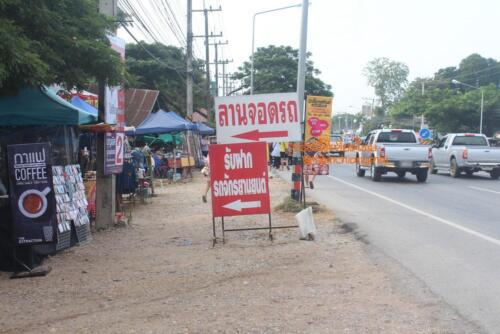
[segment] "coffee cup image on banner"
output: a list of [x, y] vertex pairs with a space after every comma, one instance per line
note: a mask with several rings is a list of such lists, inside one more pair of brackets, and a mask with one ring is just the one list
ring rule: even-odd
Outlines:
[[18, 202], [18, 206], [19, 210], [25, 217], [33, 219], [42, 216], [47, 210], [48, 204], [47, 195], [51, 191], [50, 187], [46, 187], [43, 191], [41, 191], [34, 189], [29, 189], [23, 192], [20, 196]]

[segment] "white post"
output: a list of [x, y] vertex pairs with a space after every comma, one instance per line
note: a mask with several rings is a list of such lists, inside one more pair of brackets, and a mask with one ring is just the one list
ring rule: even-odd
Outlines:
[[309, 0], [302, 0], [302, 11], [301, 28], [300, 43], [298, 64], [297, 87], [298, 100], [299, 110], [299, 114], [302, 120], [304, 120], [304, 96], [305, 86], [306, 64], [307, 39], [308, 17], [308, 12]]
[[483, 132], [483, 119], [484, 101], [484, 93], [483, 89], [479, 89], [481, 90], [481, 100], [480, 117], [480, 134], [484, 133]]
[[252, 36], [252, 46], [251, 65], [251, 81], [250, 94], [253, 95], [254, 87], [254, 54], [255, 34], [255, 21], [257, 13], [253, 16]]

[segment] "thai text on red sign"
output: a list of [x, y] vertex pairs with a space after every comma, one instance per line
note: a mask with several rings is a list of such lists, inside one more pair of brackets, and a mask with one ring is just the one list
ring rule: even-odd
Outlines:
[[262, 142], [250, 143], [226, 144], [210, 145], [209, 152], [211, 179], [212, 208], [214, 217], [232, 216], [258, 214], [266, 214], [270, 213], [270, 205], [268, 181], [268, 171], [266, 154], [266, 143]]
[[217, 143], [232, 143], [246, 141], [264, 141], [268, 142], [291, 141], [301, 141], [300, 117], [298, 107], [297, 93], [287, 93], [265, 94], [241, 96], [227, 96], [215, 98], [217, 137]]

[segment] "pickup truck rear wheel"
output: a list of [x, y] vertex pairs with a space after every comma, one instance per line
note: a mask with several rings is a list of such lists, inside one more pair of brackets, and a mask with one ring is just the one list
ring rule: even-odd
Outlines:
[[381, 172], [380, 168], [376, 167], [373, 163], [371, 166], [371, 177], [373, 181], [377, 182], [381, 181], [382, 172]]
[[422, 183], [425, 182], [426, 182], [428, 174], [428, 169], [421, 169], [423, 170], [419, 170], [416, 175], [417, 179], [417, 181]]
[[430, 170], [431, 174], [437, 174], [438, 170], [436, 169], [435, 164], [433, 159], [431, 159], [430, 164]]
[[459, 170], [457, 162], [455, 158], [452, 158], [450, 161], [450, 176], [454, 178], [458, 178], [460, 175], [460, 170]]
[[361, 168], [359, 161], [357, 162], [356, 163], [356, 175], [359, 177], [364, 177], [365, 175], [365, 170]]
[[495, 180], [497, 180], [500, 176], [500, 169], [495, 169], [491, 171], [490, 172], [490, 177]]

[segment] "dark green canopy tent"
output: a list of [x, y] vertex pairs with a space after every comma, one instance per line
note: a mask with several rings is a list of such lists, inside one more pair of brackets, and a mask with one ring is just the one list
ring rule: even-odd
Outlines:
[[151, 146], [151, 145], [156, 144], [162, 145], [168, 142], [174, 142], [174, 138], [175, 140], [175, 144], [178, 145], [182, 144], [183, 140], [183, 134], [178, 134], [174, 135], [167, 133], [158, 136], [148, 135], [143, 136], [143, 140]]
[[17, 95], [13, 96], [5, 96], [0, 98], [0, 126], [17, 126], [40, 125], [77, 125], [88, 124], [97, 122], [97, 117], [74, 106], [70, 103], [60, 97], [55, 92], [44, 86], [37, 88], [26, 88], [19, 91]]

